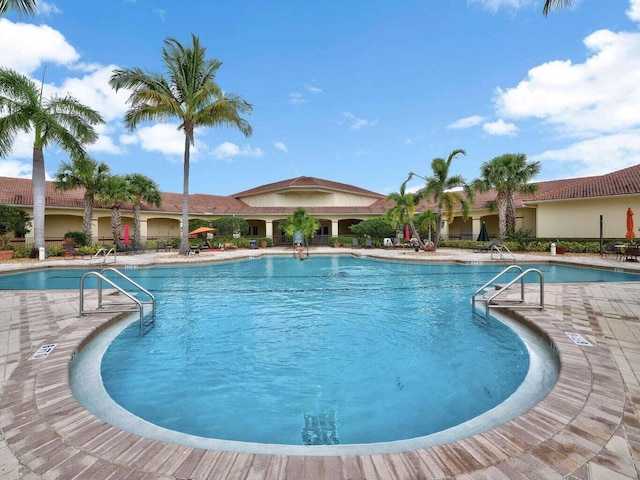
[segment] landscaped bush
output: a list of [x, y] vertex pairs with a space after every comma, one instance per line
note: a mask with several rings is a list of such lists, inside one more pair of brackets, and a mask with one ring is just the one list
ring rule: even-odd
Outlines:
[[[581, 253], [600, 254], [600, 241], [591, 239], [569, 239], [565, 240], [551, 239], [538, 239], [532, 238], [525, 242], [519, 241], [506, 241], [502, 243], [512, 252], [549, 252], [551, 244], [554, 243], [556, 247], [560, 246], [566, 248], [567, 253]], [[444, 247], [470, 249], [476, 248], [477, 246], [486, 244], [486, 242], [480, 242], [469, 240], [447, 240], [441, 239], [439, 247]], [[629, 240], [604, 239], [603, 244], [608, 242], [621, 243], [625, 243]]]
[[83, 246], [87, 244], [85, 232], [81, 231], [71, 231], [64, 234], [65, 239], [72, 239], [72, 244], [77, 247]]

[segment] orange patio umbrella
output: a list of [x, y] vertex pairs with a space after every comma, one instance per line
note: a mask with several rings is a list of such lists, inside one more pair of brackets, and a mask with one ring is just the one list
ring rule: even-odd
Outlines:
[[206, 227], [203, 226], [196, 229], [190, 232], [189, 231], [189, 235], [196, 235], [201, 234], [212, 233], [216, 231], [216, 228]]
[[633, 216], [634, 214], [631, 208], [629, 207], [627, 211], [626, 225], [627, 229], [626, 236], [627, 239], [631, 239], [635, 238], [634, 227], [634, 223]]

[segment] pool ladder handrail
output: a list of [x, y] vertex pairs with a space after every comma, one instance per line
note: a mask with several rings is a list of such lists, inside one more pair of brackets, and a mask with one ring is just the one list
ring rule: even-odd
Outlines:
[[[79, 310], [80, 316], [96, 313], [113, 312], [122, 312], [138, 310], [139, 314], [139, 320], [140, 332], [144, 333], [145, 328], [154, 325], [156, 314], [156, 300], [154, 295], [129, 277], [113, 267], [106, 267], [101, 272], [93, 271], [89, 271], [82, 276], [80, 281], [79, 302]], [[98, 307], [94, 310], [84, 310], [85, 298], [84, 294], [85, 288], [85, 279], [91, 276], [97, 277], [98, 281]], [[103, 281], [114, 288], [117, 292], [122, 294], [134, 303], [134, 307], [129, 303], [107, 303], [111, 307], [117, 308], [105, 308], [105, 304], [103, 301]], [[128, 283], [150, 298], [146, 301], [142, 301], [109, 279], [103, 274], [107, 271], [113, 271]], [[150, 305], [151, 309], [151, 319], [145, 322], [145, 305]]]
[[494, 257], [494, 252], [496, 252], [499, 256], [500, 261], [505, 259], [505, 257], [503, 251], [504, 249], [508, 252], [512, 259], [515, 265], [516, 260], [515, 256], [506, 245], [502, 244], [503, 245], [499, 245], [493, 244], [495, 245], [492, 245], [490, 250], [491, 254], [491, 258], [493, 261]]
[[115, 249], [113, 248], [108, 249], [102, 246], [93, 256], [90, 261], [90, 265], [100, 265], [102, 269], [108, 258], [112, 255], [113, 261], [114, 264], [117, 260], [117, 254]]
[[[490, 280], [472, 294], [472, 314], [480, 315], [476, 310], [476, 301], [485, 301], [485, 318], [489, 318], [489, 312], [490, 308], [535, 308], [540, 310], [544, 309], [544, 275], [540, 270], [533, 268], [525, 270], [519, 265], [514, 264], [509, 266]], [[539, 303], [535, 304], [529, 304], [525, 303], [525, 276], [530, 273], [534, 273], [538, 275], [539, 281]], [[479, 294], [492, 285], [500, 278], [509, 271], [514, 269], [520, 272], [517, 276], [505, 285], [501, 286], [491, 295], [486, 294], [480, 299], [476, 299]], [[500, 295], [505, 292], [518, 281], [520, 281], [520, 296], [519, 300], [510, 300], [508, 304], [500, 304], [492, 303]]]

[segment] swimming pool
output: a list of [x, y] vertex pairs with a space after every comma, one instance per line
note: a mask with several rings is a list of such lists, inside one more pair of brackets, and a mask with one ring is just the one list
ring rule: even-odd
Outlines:
[[[127, 328], [105, 352], [101, 372], [107, 391], [117, 402], [146, 421], [198, 438], [213, 438], [245, 445], [231, 447], [246, 451], [248, 444], [317, 445], [395, 443], [443, 432], [493, 409], [516, 391], [528, 372], [533, 339], [526, 344], [500, 322], [475, 320], [470, 313], [469, 297], [474, 290], [495, 273], [481, 266], [404, 264], [343, 257], [315, 257], [304, 262], [287, 258], [268, 257], [260, 260], [213, 265], [129, 270], [132, 277], [158, 295], [158, 324], [141, 339], [134, 327]], [[524, 395], [536, 402], [546, 394], [538, 385], [546, 382], [547, 392], [554, 380], [538, 378]], [[492, 421], [504, 422], [520, 412], [510, 410]], [[92, 374], [78, 374], [82, 385]], [[199, 400], [186, 394], [200, 392]]]

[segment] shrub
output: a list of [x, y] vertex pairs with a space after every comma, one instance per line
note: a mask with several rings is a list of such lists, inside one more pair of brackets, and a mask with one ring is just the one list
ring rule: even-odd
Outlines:
[[87, 244], [86, 236], [83, 231], [71, 231], [64, 234], [65, 242], [67, 239], [71, 239], [73, 245], [77, 247], [84, 246]]

